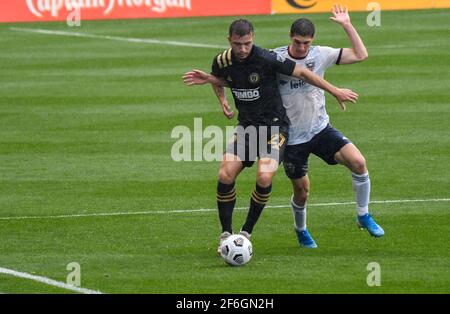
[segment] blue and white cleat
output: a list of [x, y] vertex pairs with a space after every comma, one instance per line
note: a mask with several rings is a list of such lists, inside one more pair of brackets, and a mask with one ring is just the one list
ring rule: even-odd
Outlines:
[[365, 215], [357, 217], [357, 224], [360, 229], [367, 229], [370, 235], [377, 238], [383, 236], [385, 232], [384, 231], [381, 226], [378, 225], [374, 220], [370, 214], [365, 214]]
[[295, 231], [297, 235], [298, 241], [300, 246], [306, 248], [316, 248], [318, 247], [316, 243], [309, 233], [307, 229], [300, 231], [295, 229]]

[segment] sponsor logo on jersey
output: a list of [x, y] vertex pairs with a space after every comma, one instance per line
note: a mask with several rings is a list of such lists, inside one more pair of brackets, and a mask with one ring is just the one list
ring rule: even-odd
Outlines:
[[259, 88], [255, 89], [232, 89], [232, 92], [236, 99], [240, 100], [241, 101], [252, 101], [256, 100], [260, 98]]
[[302, 80], [298, 80], [292, 79], [288, 81], [282, 80], [278, 80], [279, 86], [286, 88], [290, 88], [292, 90], [299, 89], [303, 87], [303, 86], [307, 83]]
[[290, 88], [293, 89], [298, 89], [302, 87], [307, 83], [301, 80], [291, 80], [290, 83]]

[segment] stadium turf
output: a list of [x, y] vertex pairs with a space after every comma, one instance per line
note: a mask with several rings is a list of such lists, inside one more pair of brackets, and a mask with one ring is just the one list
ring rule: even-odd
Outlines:
[[[181, 75], [192, 68], [209, 70], [212, 59], [222, 49], [178, 46], [32, 33], [17, 29], [39, 29], [133, 38], [142, 38], [226, 46], [227, 27], [234, 17], [155, 20], [83, 21], [81, 27], [70, 28], [64, 23], [0, 24], [0, 219], [0, 266], [65, 282], [68, 262], [78, 262], [81, 266], [81, 287], [108, 293], [448, 293], [450, 285], [450, 192], [450, 100], [449, 10], [413, 11], [382, 12], [381, 27], [366, 26], [366, 13], [352, 13], [352, 20], [368, 48], [369, 58], [366, 62], [350, 66], [337, 66], [328, 70], [326, 78], [336, 85], [353, 89], [360, 94], [359, 104], [348, 106], [348, 112], [340, 112], [334, 98], [326, 96], [331, 122], [358, 146], [367, 159], [372, 183], [372, 201], [394, 201], [372, 203], [370, 210], [387, 233], [383, 238], [375, 239], [356, 228], [354, 204], [344, 204], [354, 200], [349, 172], [341, 166], [330, 167], [314, 156], [310, 160], [311, 191], [307, 225], [319, 246], [316, 250], [300, 249], [296, 243], [289, 203], [291, 192], [290, 183], [281, 168], [276, 178], [269, 206], [286, 205], [266, 208], [253, 234], [254, 257], [248, 265], [238, 268], [228, 267], [215, 253], [220, 228], [215, 207], [215, 193], [218, 162], [174, 162], [171, 157], [173, 127], [184, 125], [193, 129], [194, 118], [203, 118], [203, 126], [217, 125], [223, 128], [236, 122], [225, 119], [209, 86], [185, 88]], [[287, 44], [290, 25], [297, 15], [249, 16], [256, 29], [256, 44], [270, 48]], [[309, 14], [317, 29], [315, 44], [346, 48], [350, 44], [343, 30], [328, 20], [329, 14]], [[0, 293], [65, 293], [70, 291], [0, 273]], [[238, 208], [247, 207], [256, 172], [253, 167], [241, 174], [237, 182]], [[381, 286], [369, 287], [366, 282], [369, 262], [377, 262], [381, 268]], [[246, 209], [236, 209], [233, 228], [238, 231], [245, 219]]]

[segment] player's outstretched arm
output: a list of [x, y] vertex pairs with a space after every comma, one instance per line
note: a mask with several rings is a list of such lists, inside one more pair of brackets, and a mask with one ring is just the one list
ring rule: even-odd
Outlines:
[[349, 89], [344, 89], [338, 88], [331, 84], [327, 81], [321, 78], [320, 76], [305, 68], [304, 68], [297, 64], [294, 69], [292, 76], [299, 78], [305, 81], [310, 84], [322, 89], [328, 92], [334, 96], [337, 100], [340, 106], [341, 110], [345, 111], [346, 109], [344, 102], [349, 101], [355, 104], [358, 98], [358, 94]]
[[226, 98], [224, 86], [228, 86], [226, 81], [213, 75], [204, 72], [200, 70], [195, 69], [188, 72], [182, 77], [185, 84], [189, 86], [197, 85], [201, 85], [205, 84], [210, 83], [213, 89], [213, 90], [217, 97], [222, 108], [223, 113], [228, 119], [232, 119], [234, 117], [234, 113], [231, 109]]
[[225, 87], [214, 84], [211, 84], [213, 90], [217, 97], [222, 108], [223, 113], [228, 119], [232, 119], [234, 117], [234, 113], [231, 109], [228, 103], [225, 92]]
[[189, 86], [195, 85], [199, 85], [208, 84], [206, 83], [214, 84], [220, 86], [226, 87], [228, 86], [227, 82], [223, 79], [222, 79], [210, 74], [208, 74], [200, 70], [194, 69], [193, 70], [188, 72], [184, 74], [182, 78], [185, 84]]
[[332, 11], [333, 16], [329, 19], [341, 25], [348, 36], [352, 46], [352, 48], [344, 48], [342, 52], [341, 58], [339, 64], [350, 64], [363, 61], [368, 58], [368, 53], [366, 48], [363, 42], [358, 33], [352, 24], [349, 16], [347, 7], [343, 7], [342, 5], [335, 5]]

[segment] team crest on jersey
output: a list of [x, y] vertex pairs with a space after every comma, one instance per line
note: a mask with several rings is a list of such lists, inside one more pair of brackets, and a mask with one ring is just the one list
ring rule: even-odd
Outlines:
[[305, 65], [308, 70], [313, 71], [314, 71], [315, 65], [315, 61], [313, 60], [309, 60], [305, 62]]
[[251, 73], [248, 78], [248, 79], [251, 84], [255, 84], [255, 85], [259, 83], [260, 81], [260, 75], [257, 73]]

